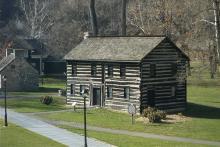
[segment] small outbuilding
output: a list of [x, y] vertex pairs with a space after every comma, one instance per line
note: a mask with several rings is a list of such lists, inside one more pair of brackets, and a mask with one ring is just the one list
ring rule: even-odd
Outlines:
[[189, 59], [186, 54], [173, 43], [169, 38], [161, 36], [153, 36], [151, 37], [90, 37], [84, 40], [65, 56], [67, 63], [67, 103], [70, 104], [75, 103], [79, 106], [82, 106], [83, 100], [81, 93], [85, 88], [88, 88], [90, 92], [87, 101], [87, 105], [105, 107], [121, 110], [127, 110], [127, 106], [130, 104], [134, 104], [141, 113], [144, 108], [149, 106], [168, 111], [180, 111], [186, 108], [187, 99], [186, 82], [187, 84], [186, 73], [186, 69]]
[[1, 87], [4, 87], [4, 83], [2, 79], [3, 76], [6, 76], [7, 80], [7, 91], [27, 91], [34, 90], [38, 88], [38, 81], [39, 75], [37, 70], [23, 58], [15, 57], [15, 54], [12, 53], [4, 58], [0, 61], [0, 83]]

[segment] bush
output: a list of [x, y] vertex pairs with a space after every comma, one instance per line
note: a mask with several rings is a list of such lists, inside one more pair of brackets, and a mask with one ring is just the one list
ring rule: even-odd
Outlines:
[[42, 98], [40, 99], [42, 100], [40, 100], [42, 104], [50, 105], [53, 101], [53, 97], [51, 96], [46, 96]]
[[67, 94], [66, 89], [62, 89], [61, 94], [62, 96], [66, 96], [66, 92]]
[[166, 118], [166, 112], [156, 109], [156, 108], [149, 107], [145, 109], [144, 108], [143, 115], [145, 117], [147, 117], [150, 123], [156, 123], [161, 122], [161, 120]]
[[149, 108], [145, 108], [143, 112], [143, 116], [146, 117], [148, 117], [149, 113], [150, 115], [151, 113], [156, 111], [156, 109], [151, 107], [147, 107]]
[[165, 111], [158, 110], [158, 115], [162, 118], [160, 119], [164, 119], [162, 120], [166, 119], [166, 115], [167, 115]]

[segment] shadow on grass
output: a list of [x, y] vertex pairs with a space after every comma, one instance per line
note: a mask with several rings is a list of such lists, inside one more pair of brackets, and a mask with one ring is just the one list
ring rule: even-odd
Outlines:
[[29, 91], [27, 92], [58, 92], [59, 88], [53, 88], [43, 87], [39, 87], [39, 88], [35, 90]]
[[209, 106], [201, 105], [193, 103], [188, 103], [186, 111], [184, 113], [185, 116], [197, 118], [203, 118], [216, 119], [220, 119], [220, 108], [213, 107]]

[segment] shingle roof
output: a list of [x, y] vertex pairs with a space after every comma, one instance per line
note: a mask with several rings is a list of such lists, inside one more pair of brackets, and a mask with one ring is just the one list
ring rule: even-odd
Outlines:
[[90, 38], [84, 40], [77, 46], [68, 53], [64, 58], [64, 59], [69, 60], [80, 60], [101, 61], [139, 61], [156, 47], [161, 42], [166, 38], [164, 37], [88, 37]]
[[0, 62], [0, 71], [1, 71], [6, 67], [13, 61], [14, 61], [15, 57], [15, 55], [14, 54], [10, 54], [9, 56], [3, 58]]

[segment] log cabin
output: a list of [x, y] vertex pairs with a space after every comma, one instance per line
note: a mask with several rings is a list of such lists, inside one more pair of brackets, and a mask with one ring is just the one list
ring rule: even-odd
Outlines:
[[169, 38], [162, 36], [151, 36], [149, 37], [89, 37], [85, 39], [77, 46], [73, 49], [64, 57], [67, 62], [67, 104], [75, 103], [79, 106], [83, 106], [83, 99], [81, 93], [86, 87], [89, 89], [89, 96], [86, 101], [88, 106], [95, 106], [111, 108], [114, 109], [127, 111], [128, 104], [134, 104], [140, 113], [147, 107], [155, 107], [162, 110], [169, 111], [181, 111], [185, 109], [187, 101], [186, 81], [186, 69], [189, 59], [187, 55], [172, 42]]

